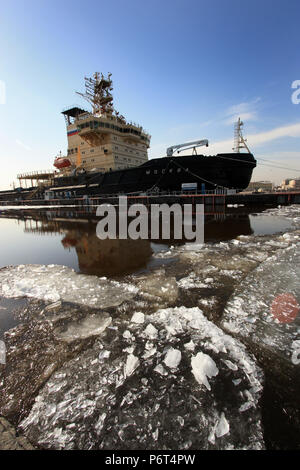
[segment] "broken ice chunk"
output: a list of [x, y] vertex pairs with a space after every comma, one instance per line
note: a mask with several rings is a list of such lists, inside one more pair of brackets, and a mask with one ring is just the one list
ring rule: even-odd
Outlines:
[[230, 361], [231, 360], [223, 360], [223, 361], [227, 366], [230, 369], [234, 371], [238, 370], [238, 366]]
[[195, 347], [195, 344], [192, 339], [189, 343], [185, 343], [184, 345], [185, 349], [192, 351], [194, 351]]
[[126, 365], [125, 363], [124, 373], [126, 377], [130, 376], [138, 366], [139, 364], [139, 359], [135, 356], [133, 354], [129, 354], [127, 358]]
[[236, 386], [240, 384], [242, 380], [240, 379], [233, 379], [232, 381], [234, 384]]
[[134, 351], [135, 347], [133, 346], [125, 348], [121, 351], [126, 352], [129, 354], [132, 354]]
[[143, 353], [143, 358], [146, 359], [150, 358], [151, 357], [156, 353], [157, 349], [158, 348], [151, 348], [153, 349], [149, 349], [147, 350], [146, 348], [144, 355]]
[[208, 437], [208, 441], [212, 444], [215, 444], [215, 428], [214, 426], [210, 433]]
[[109, 358], [110, 354], [110, 351], [106, 350], [100, 352], [98, 358], [99, 356], [99, 360], [100, 360], [104, 359]]
[[211, 387], [207, 379], [217, 375], [219, 371], [215, 363], [211, 357], [201, 352], [200, 351], [197, 355], [192, 357], [191, 362], [193, 375], [199, 384], [203, 384], [209, 390], [211, 390]]
[[163, 376], [169, 375], [168, 374], [167, 372], [161, 364], [158, 364], [154, 369], [154, 371], [158, 373]]
[[132, 317], [131, 320], [131, 322], [135, 323], [140, 324], [144, 323], [145, 316], [144, 313], [140, 312], [135, 312]]
[[224, 412], [222, 412], [221, 415], [220, 419], [216, 428], [215, 433], [216, 437], [221, 437], [225, 435], [229, 432], [230, 426], [229, 428], [229, 424], [225, 416]]
[[133, 335], [127, 330], [125, 330], [123, 334], [123, 337], [126, 339], [133, 339]]
[[153, 339], [157, 338], [158, 332], [158, 330], [150, 323], [149, 323], [144, 331], [145, 334], [152, 339]]
[[242, 405], [240, 406], [239, 411], [242, 412], [243, 412], [254, 406], [254, 403], [252, 401], [248, 401], [246, 402]]
[[56, 328], [54, 332], [55, 336], [59, 339], [67, 342], [71, 342], [77, 340], [99, 335], [101, 333], [111, 324], [112, 318], [110, 317], [105, 317], [98, 315], [93, 314], [86, 317], [78, 322], [72, 322], [68, 324], [66, 331], [61, 331], [60, 327]]
[[181, 360], [181, 354], [180, 350], [172, 348], [170, 348], [167, 353], [163, 362], [170, 368], [177, 368]]
[[0, 364], [6, 364], [6, 347], [4, 341], [0, 340]]
[[62, 305], [62, 302], [61, 301], [57, 301], [55, 302], [54, 302], [50, 304], [49, 304], [45, 307], [45, 311], [51, 311], [59, 309]]

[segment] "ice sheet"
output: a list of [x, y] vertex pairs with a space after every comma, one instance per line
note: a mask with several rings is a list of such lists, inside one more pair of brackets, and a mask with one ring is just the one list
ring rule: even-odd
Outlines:
[[96, 307], [106, 308], [110, 306], [116, 306], [133, 297], [138, 291], [137, 287], [129, 284], [82, 274], [78, 274], [73, 270], [65, 266], [53, 265], [20, 265], [16, 267], [9, 267], [0, 271], [0, 295], [7, 297], [21, 297], [25, 296], [44, 300], [48, 302], [55, 302], [59, 300]]
[[296, 243], [280, 250], [261, 264], [251, 273], [245, 279], [237, 288], [227, 304], [221, 325], [227, 330], [270, 350], [274, 353], [292, 362], [293, 354], [298, 345], [294, 342], [300, 339], [300, 287], [299, 283], [300, 273], [300, 243]]
[[[263, 448], [259, 400], [262, 387], [262, 372], [240, 342], [225, 334], [217, 327], [206, 319], [199, 308], [178, 307], [159, 310], [150, 315], [145, 315], [145, 323], [135, 323], [129, 320], [115, 319], [93, 346], [65, 364], [54, 374], [40, 391], [27, 418], [23, 420], [20, 427], [33, 442], [46, 448], [61, 449], [185, 449], [193, 448], [206, 449], [246, 448], [253, 449]], [[210, 391], [203, 380], [198, 382], [193, 374], [192, 357], [209, 358], [195, 368], [209, 379]], [[247, 391], [252, 397], [252, 405], [247, 411], [241, 412], [240, 408], [250, 400]], [[230, 368], [225, 363], [226, 359], [236, 366]], [[233, 380], [241, 380], [234, 385]], [[105, 350], [105, 358], [101, 352]]]

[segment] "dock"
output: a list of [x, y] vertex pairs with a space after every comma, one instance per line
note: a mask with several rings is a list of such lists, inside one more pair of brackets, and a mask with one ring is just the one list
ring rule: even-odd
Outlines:
[[[143, 204], [148, 207], [153, 204], [161, 204], [165, 203], [169, 205], [176, 204], [184, 205], [185, 204], [192, 204], [194, 212], [197, 204], [204, 204], [205, 207], [210, 207], [214, 209], [218, 212], [222, 212], [222, 208], [233, 206], [243, 206], [247, 208], [256, 207], [265, 207], [281, 205], [300, 204], [300, 191], [285, 191], [280, 192], [256, 193], [248, 193], [244, 192], [233, 194], [208, 193], [204, 194], [200, 193], [151, 194], [129, 195], [127, 197], [128, 206], [135, 204]], [[96, 207], [102, 204], [110, 204], [117, 206], [119, 202], [119, 197], [125, 195], [110, 195], [88, 196], [69, 198], [62, 198], [46, 200], [44, 199], [4, 200], [0, 201], [0, 211], [8, 207], [17, 207], [32, 208], [64, 206], [75, 207], [92, 206]]]

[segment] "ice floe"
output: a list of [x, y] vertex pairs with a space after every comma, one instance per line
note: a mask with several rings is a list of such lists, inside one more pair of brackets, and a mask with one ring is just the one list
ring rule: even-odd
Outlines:
[[280, 250], [261, 264], [245, 278], [243, 282], [238, 286], [226, 306], [221, 325], [228, 331], [239, 335], [261, 347], [267, 348], [272, 352], [294, 363], [296, 355], [294, 351], [298, 350], [300, 325], [300, 288], [299, 284], [300, 270], [300, 242]]
[[112, 320], [110, 316], [106, 315], [93, 314], [87, 316], [83, 319], [79, 321], [75, 322], [68, 323], [66, 327], [58, 327], [54, 330], [54, 334], [56, 338], [67, 342], [76, 341], [74, 340], [87, 338], [93, 336], [97, 336], [105, 330], [110, 324]]
[[[259, 403], [263, 382], [262, 372], [241, 343], [226, 334], [215, 325], [206, 319], [199, 308], [178, 307], [159, 310], [150, 315], [146, 315], [143, 323], [114, 319], [114, 329], [107, 328], [91, 347], [64, 364], [48, 381], [40, 391], [29, 414], [19, 426], [33, 442], [45, 448], [60, 449], [180, 449], [198, 448], [205, 449], [217, 448], [259, 449], [264, 447]], [[251, 407], [242, 413], [241, 409], [248, 402], [251, 395]], [[126, 352], [127, 348], [134, 348], [134, 354]], [[105, 359], [98, 357], [105, 350]]]
[[65, 266], [53, 265], [18, 265], [20, 266], [4, 268], [0, 272], [0, 295], [7, 297], [21, 297], [25, 296], [43, 300], [47, 302], [52, 302], [62, 301], [76, 303], [95, 307], [106, 308], [110, 306], [116, 306], [133, 297], [138, 291], [137, 287], [130, 284], [115, 281], [88, 275], [78, 274], [73, 270]]

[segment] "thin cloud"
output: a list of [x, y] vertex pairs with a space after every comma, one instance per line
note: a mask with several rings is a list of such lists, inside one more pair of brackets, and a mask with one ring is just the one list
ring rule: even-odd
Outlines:
[[224, 122], [227, 125], [231, 125], [237, 121], [239, 117], [243, 120], [252, 121], [256, 121], [258, 118], [257, 109], [257, 105], [261, 99], [259, 97], [249, 102], [244, 102], [234, 105], [230, 106], [227, 110], [225, 114], [227, 116]]
[[[294, 138], [300, 137], [300, 121], [299, 123], [278, 127], [271, 130], [254, 134], [245, 135], [248, 144], [251, 150], [264, 144], [281, 138]], [[207, 154], [232, 152], [234, 142], [232, 138], [220, 141], [209, 143], [209, 147], [207, 150], [205, 147], [201, 148], [201, 153]], [[155, 158], [165, 156], [167, 145], [162, 143], [159, 143], [150, 148], [150, 158]], [[189, 154], [191, 151], [183, 151], [181, 155]], [[189, 140], [196, 140], [200, 137], [196, 137]]]
[[31, 147], [25, 144], [21, 141], [20, 140], [16, 140], [17, 145], [18, 145], [26, 150], [31, 151], [32, 149]]
[[[264, 144], [281, 138], [294, 138], [300, 137], [300, 121], [299, 123], [291, 124], [275, 128], [269, 131], [262, 132], [254, 134], [245, 134], [246, 140], [247, 138], [247, 143], [251, 150]], [[203, 152], [201, 148], [201, 153], [209, 154], [216, 153], [232, 152], [233, 144], [233, 136], [232, 138], [220, 141], [210, 143], [208, 149], [203, 148]]]
[[292, 124], [276, 128], [269, 131], [259, 133], [250, 135], [247, 137], [249, 143], [252, 143], [252, 145], [258, 145], [284, 137], [300, 137], [300, 123], [295, 123], [297, 124]]
[[229, 118], [224, 121], [225, 124], [227, 125], [231, 125], [235, 123], [238, 119], [239, 118], [243, 121], [257, 121], [258, 118], [257, 113], [258, 112], [251, 111], [253, 112], [238, 113], [233, 115]]

